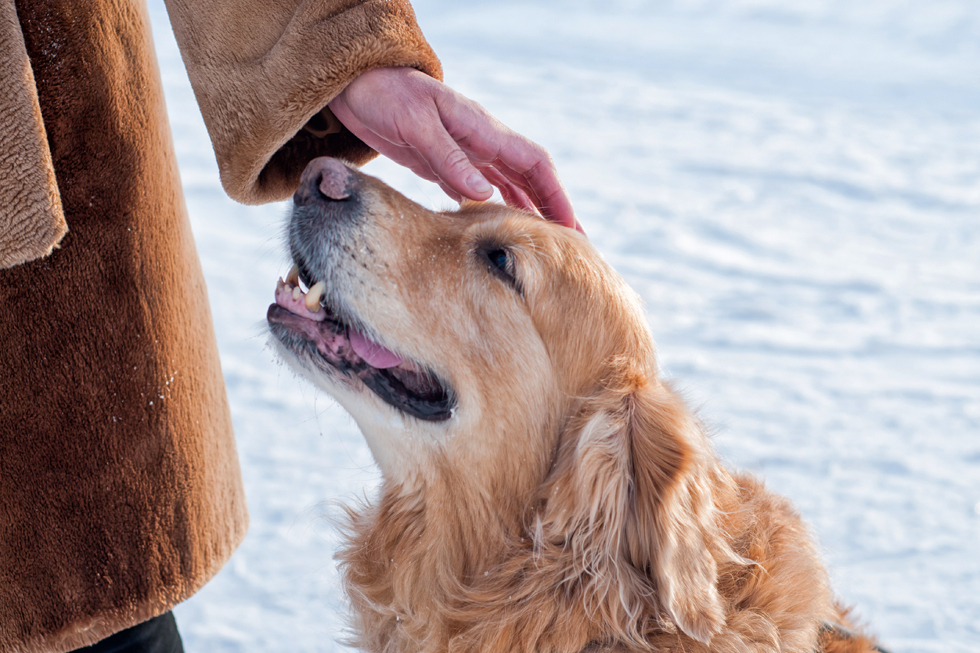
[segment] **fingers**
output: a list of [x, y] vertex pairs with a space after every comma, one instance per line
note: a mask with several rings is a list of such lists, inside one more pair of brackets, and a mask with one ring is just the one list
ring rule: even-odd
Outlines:
[[557, 171], [549, 154], [541, 147], [516, 134], [501, 145], [493, 164], [504, 176], [527, 194], [544, 217], [567, 227], [582, 230], [575, 217], [571, 202], [558, 176]]
[[442, 184], [450, 188], [458, 194], [474, 200], [486, 200], [493, 194], [492, 186], [471, 160], [469, 156], [447, 130], [437, 114], [430, 120], [415, 122], [411, 130], [404, 134], [407, 142], [417, 150], [420, 157], [425, 161]]
[[[487, 200], [493, 193], [492, 187], [444, 126], [436, 106], [436, 96], [442, 94], [456, 95], [447, 86], [413, 69], [375, 69], [355, 79], [330, 105], [336, 116], [345, 126], [368, 146], [426, 179], [440, 184], [450, 197], [460, 199], [464, 196], [477, 200]], [[392, 106], [398, 107], [398, 111], [391, 111]], [[459, 95], [459, 101], [468, 101]]]
[[[545, 149], [504, 126], [479, 105], [446, 88], [450, 98], [437, 97], [440, 119], [449, 134], [486, 173], [488, 168], [479, 164], [485, 162], [499, 171], [509, 184], [502, 187], [500, 175], [489, 179], [501, 192], [508, 204], [512, 203], [508, 198], [515, 198], [513, 204], [520, 207], [522, 198], [530, 198], [536, 208], [545, 218], [582, 231], [575, 218], [570, 199], [561, 183], [552, 159]], [[515, 189], [520, 189], [520, 198], [515, 193]]]
[[464, 197], [453, 190], [440, 181], [438, 184], [444, 193], [456, 202], [460, 204], [464, 201]]
[[481, 106], [426, 75], [410, 68], [372, 69], [358, 77], [329, 104], [338, 119], [367, 145], [426, 179], [438, 183], [449, 196], [457, 200], [466, 197], [476, 200], [490, 199], [495, 185], [508, 205], [527, 210], [538, 210], [545, 218], [582, 231], [550, 155], [543, 148], [505, 127]]
[[518, 187], [509, 180], [499, 171], [491, 166], [483, 169], [484, 174], [490, 182], [500, 190], [501, 196], [507, 205], [534, 213], [538, 212], [535, 205], [523, 190]]

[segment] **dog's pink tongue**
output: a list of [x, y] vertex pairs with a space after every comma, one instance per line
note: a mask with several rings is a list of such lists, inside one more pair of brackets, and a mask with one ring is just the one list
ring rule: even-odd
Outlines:
[[349, 338], [351, 346], [355, 353], [363, 359], [370, 365], [376, 368], [383, 369], [394, 367], [402, 363], [403, 359], [384, 347], [370, 340], [358, 331], [352, 327], [349, 327]]

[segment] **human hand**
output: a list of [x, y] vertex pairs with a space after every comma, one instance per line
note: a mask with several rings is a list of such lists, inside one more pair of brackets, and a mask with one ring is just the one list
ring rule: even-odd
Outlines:
[[487, 200], [492, 194], [491, 184], [497, 187], [507, 205], [539, 212], [547, 219], [584, 232], [576, 219], [569, 199], [559, 179], [551, 157], [542, 147], [507, 128], [481, 106], [433, 78], [413, 68], [378, 68], [362, 73], [329, 103], [330, 111], [356, 136], [375, 150], [426, 179], [438, 183], [449, 196], [458, 201], [465, 197], [475, 200]]

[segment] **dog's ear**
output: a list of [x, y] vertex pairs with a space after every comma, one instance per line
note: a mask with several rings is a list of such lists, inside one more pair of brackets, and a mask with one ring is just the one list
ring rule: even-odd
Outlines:
[[540, 545], [559, 547], [571, 560], [565, 573], [586, 585], [582, 595], [598, 601], [593, 607], [630, 630], [644, 616], [665, 614], [687, 635], [706, 643], [724, 626], [724, 608], [717, 589], [718, 565], [715, 555], [727, 550], [718, 530], [711, 486], [713, 475], [706, 440], [692, 415], [672, 392], [658, 380], [626, 375], [587, 400], [577, 419], [562, 436], [558, 459], [545, 489], [536, 538]]
[[630, 396], [629, 420], [625, 434], [631, 445], [632, 513], [625, 523], [628, 554], [633, 565], [649, 565], [661, 604], [681, 630], [706, 644], [721, 629], [725, 621], [723, 604], [717, 588], [719, 557], [728, 551], [717, 524], [717, 511], [712, 491], [715, 472], [705, 436], [693, 416], [675, 394], [657, 380]]

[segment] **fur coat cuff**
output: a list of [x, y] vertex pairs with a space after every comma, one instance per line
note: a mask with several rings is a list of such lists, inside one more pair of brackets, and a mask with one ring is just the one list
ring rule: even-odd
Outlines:
[[230, 197], [244, 203], [253, 204], [285, 199], [292, 194], [308, 161], [322, 155], [341, 157], [359, 166], [374, 156], [374, 152], [341, 126], [325, 107], [353, 78], [372, 68], [396, 66], [414, 67], [441, 80], [441, 66], [417, 25], [411, 5], [405, 0], [305, 0], [295, 3], [248, 0], [232, 3], [215, 0], [167, 0], [171, 21], [217, 157], [222, 184]]

